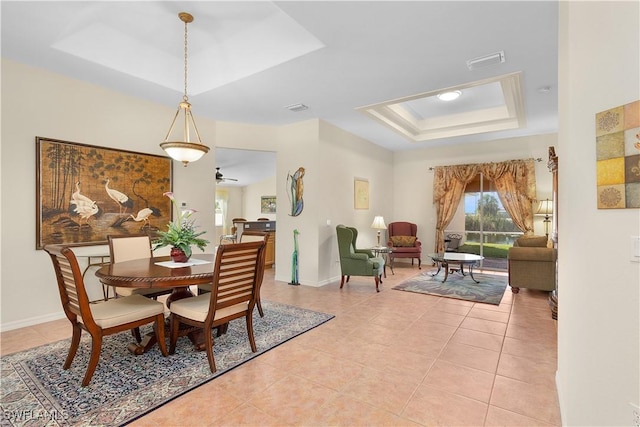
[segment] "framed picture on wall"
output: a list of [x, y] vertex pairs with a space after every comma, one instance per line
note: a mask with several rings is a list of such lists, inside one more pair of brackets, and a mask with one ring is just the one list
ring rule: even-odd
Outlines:
[[354, 180], [354, 209], [369, 209], [369, 183], [367, 179], [355, 177]]
[[276, 213], [276, 196], [261, 196], [261, 213]]
[[640, 99], [636, 101], [600, 112], [596, 114], [596, 163], [597, 189], [597, 209], [613, 209], [640, 208]]
[[170, 199], [162, 195], [172, 190], [172, 160], [167, 157], [77, 143], [41, 137], [36, 137], [36, 249], [41, 249], [47, 244], [105, 242], [108, 235], [153, 233], [166, 227], [172, 218], [172, 207]]

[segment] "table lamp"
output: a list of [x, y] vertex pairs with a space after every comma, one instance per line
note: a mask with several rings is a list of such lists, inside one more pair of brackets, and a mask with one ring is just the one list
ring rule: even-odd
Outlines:
[[380, 247], [380, 240], [381, 232], [380, 230], [387, 229], [387, 227], [382, 216], [375, 216], [373, 222], [370, 228], [377, 229], [377, 246]]
[[539, 202], [535, 215], [540, 216], [544, 216], [544, 220], [545, 234], [548, 238], [549, 232], [550, 216], [553, 212], [553, 201], [547, 199]]

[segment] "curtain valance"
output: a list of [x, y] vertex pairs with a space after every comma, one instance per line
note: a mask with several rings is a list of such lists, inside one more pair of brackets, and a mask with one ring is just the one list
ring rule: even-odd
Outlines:
[[458, 207], [467, 184], [481, 173], [495, 184], [500, 200], [516, 225], [526, 234], [533, 234], [533, 214], [532, 204], [536, 199], [535, 168], [534, 159], [525, 159], [491, 163], [456, 165], [435, 167], [434, 178], [433, 203], [436, 204], [437, 215], [436, 228], [436, 252], [444, 252], [444, 231], [451, 221]]

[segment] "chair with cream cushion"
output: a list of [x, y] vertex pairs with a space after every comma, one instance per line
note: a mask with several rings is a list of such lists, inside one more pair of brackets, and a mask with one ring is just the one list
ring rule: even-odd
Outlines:
[[[150, 237], [144, 233], [140, 235], [108, 235], [110, 257], [111, 263], [115, 263], [138, 259], [151, 258], [152, 254]], [[170, 288], [138, 288], [116, 287], [116, 294], [119, 296], [127, 296], [137, 294], [150, 298], [156, 298], [161, 295], [170, 294], [173, 290]]]
[[[241, 237], [241, 242], [262, 241], [267, 242], [268, 238], [268, 234], [265, 232], [245, 232]], [[264, 313], [262, 308], [260, 292], [264, 276], [264, 268], [263, 269], [261, 274], [258, 277], [258, 281], [256, 295], [256, 303], [260, 317], [264, 317]], [[262, 253], [262, 258], [261, 262], [263, 267], [265, 263], [266, 253], [266, 246], [265, 249]]]
[[266, 244], [265, 240], [256, 242], [250, 242], [218, 246], [215, 262], [212, 291], [195, 297], [182, 299], [172, 302], [170, 309], [170, 322], [171, 328], [169, 353], [174, 354], [181, 324], [187, 324], [204, 330], [205, 347], [211, 372], [215, 372], [216, 368], [213, 352], [213, 345], [212, 328], [224, 328], [232, 320], [244, 317], [252, 352], [257, 352], [254, 336], [252, 319], [258, 285], [258, 279], [264, 272], [263, 254]]
[[[268, 234], [263, 232], [248, 232], [241, 235], [241, 242], [260, 241], [264, 241], [266, 242], [268, 238]], [[264, 317], [264, 313], [261, 302], [260, 291], [264, 275], [264, 268], [263, 273], [259, 275], [257, 288], [256, 295], [256, 303], [260, 317]], [[204, 285], [198, 285], [198, 293], [211, 292], [212, 284], [206, 284]], [[266, 249], [262, 254], [263, 259], [262, 263], [264, 266], [264, 259], [266, 256]]]
[[47, 245], [44, 249], [50, 255], [54, 268], [63, 309], [73, 328], [70, 349], [63, 366], [65, 370], [69, 368], [79, 347], [82, 329], [86, 330], [92, 336], [91, 354], [86, 373], [81, 383], [83, 387], [88, 385], [98, 364], [101, 351], [102, 337], [139, 327], [146, 324], [154, 322], [154, 328], [162, 355], [167, 356], [164, 331], [164, 304], [138, 295], [134, 295], [113, 299], [95, 304], [90, 304], [83, 280], [82, 273], [72, 249], [64, 245]]
[[[148, 259], [152, 257], [151, 240], [149, 236], [144, 233], [139, 235], [109, 235], [108, 238], [110, 257], [111, 263], [123, 262], [136, 259]], [[155, 299], [159, 296], [170, 294], [173, 290], [170, 288], [140, 288], [116, 287], [115, 292], [117, 297], [136, 295], [141, 295], [145, 297]], [[138, 328], [133, 328], [132, 333], [138, 343], [143, 339]]]

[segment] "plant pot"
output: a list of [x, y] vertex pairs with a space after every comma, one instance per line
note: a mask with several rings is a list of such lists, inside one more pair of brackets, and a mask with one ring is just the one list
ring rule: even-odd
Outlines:
[[177, 263], [183, 262], [187, 262], [189, 258], [184, 252], [183, 250], [179, 248], [173, 247], [171, 250], [170, 255], [173, 261]]

